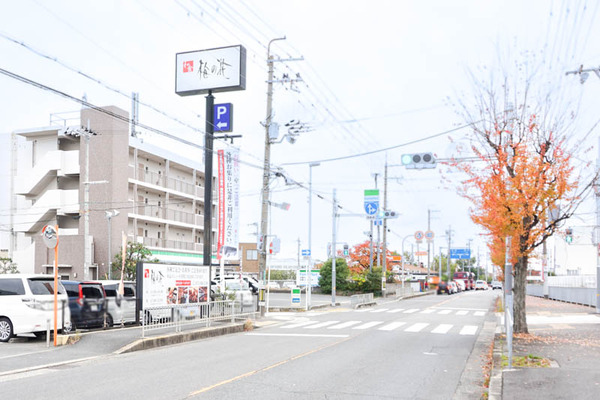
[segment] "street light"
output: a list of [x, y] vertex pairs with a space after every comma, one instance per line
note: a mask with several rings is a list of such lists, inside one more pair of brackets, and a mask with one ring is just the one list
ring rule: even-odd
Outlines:
[[404, 237], [402, 241], [402, 264], [401, 262], [402, 268], [402, 273], [403, 277], [402, 282], [402, 288], [404, 289], [405, 284], [404, 282], [406, 277], [403, 275], [405, 275], [404, 260], [405, 262], [404, 249], [404, 243], [406, 239], [415, 236], [413, 235], [408, 235]]
[[107, 219], [108, 223], [108, 278], [110, 281], [111, 277], [111, 245], [112, 247], [111, 240], [111, 236], [112, 232], [111, 223], [112, 218], [117, 216], [121, 213], [117, 210], [112, 210], [114, 211], [105, 211], [105, 215]]
[[308, 243], [309, 257], [307, 269], [307, 301], [306, 308], [307, 312], [310, 308], [311, 302], [311, 284], [312, 262], [312, 239], [311, 235], [312, 221], [312, 168], [320, 165], [320, 163], [310, 163], [309, 166], [309, 212], [308, 235]]

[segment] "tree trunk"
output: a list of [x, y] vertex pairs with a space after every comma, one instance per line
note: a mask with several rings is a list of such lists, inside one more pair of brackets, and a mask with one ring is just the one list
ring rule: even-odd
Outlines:
[[521, 257], [515, 266], [513, 285], [514, 313], [513, 318], [514, 319], [513, 326], [513, 333], [528, 333], [528, 330], [526, 318], [526, 283], [528, 259], [527, 257]]

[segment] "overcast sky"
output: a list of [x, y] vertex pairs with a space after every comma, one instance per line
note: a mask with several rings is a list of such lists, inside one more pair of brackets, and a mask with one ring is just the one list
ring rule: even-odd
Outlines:
[[[293, 85], [274, 85], [274, 121], [282, 125], [295, 118], [315, 129], [300, 136], [294, 145], [284, 141], [271, 147], [272, 163], [291, 180], [308, 186], [309, 162], [322, 162], [313, 169], [313, 191], [325, 199], [313, 198], [313, 255], [323, 259], [332, 230], [332, 192], [335, 187], [343, 213], [363, 213], [363, 191], [375, 187], [374, 173], [382, 190], [384, 163], [397, 164], [402, 153], [432, 151], [440, 158], [452, 157], [457, 143], [469, 132], [455, 107], [456, 100], [468, 100], [473, 76], [482, 80], [503, 61], [508, 65], [534, 60], [543, 67], [539, 74], [550, 87], [568, 88], [577, 105], [583, 134], [596, 123], [599, 82], [594, 76], [583, 86], [576, 77], [563, 74], [583, 64], [590, 67], [600, 63], [600, 45], [597, 25], [598, 3], [582, 1], [311, 1], [115, 1], [55, 1], [27, 0], [0, 2], [0, 68], [79, 98], [85, 95], [90, 103], [100, 106], [114, 105], [130, 111], [130, 92], [140, 93], [140, 122], [202, 145], [205, 96], [179, 97], [174, 93], [175, 53], [241, 44], [248, 50], [247, 90], [216, 94], [216, 103], [233, 102], [235, 134], [244, 135], [236, 144], [242, 150], [240, 240], [255, 241], [253, 224], [260, 222], [260, 197], [266, 108], [267, 46], [270, 39], [287, 37], [272, 44], [271, 53], [283, 61], [276, 63], [276, 78], [299, 75], [304, 80]], [[456, 246], [464, 246], [473, 238], [472, 248], [484, 252], [482, 233], [469, 219], [468, 204], [455, 193], [461, 176], [448, 172], [446, 167], [423, 171], [411, 171], [395, 166], [389, 168], [388, 207], [402, 215], [390, 223], [389, 248], [400, 251], [403, 238], [427, 227], [428, 209], [432, 211], [431, 228], [440, 242], [445, 230], [452, 226]], [[50, 114], [80, 110], [79, 104], [0, 73], [0, 129], [3, 155], [2, 182], [8, 182], [8, 136], [13, 130], [50, 125]], [[272, 209], [271, 232], [282, 239], [282, 256], [296, 257], [298, 242], [307, 249], [308, 213], [307, 190], [278, 178], [272, 185], [272, 201], [291, 203], [289, 211]], [[365, 240], [368, 223], [364, 217], [340, 217], [337, 240], [353, 245]], [[202, 157], [200, 150], [187, 148], [147, 131], [141, 137], [197, 159]], [[591, 205], [574, 223], [589, 226]], [[10, 213], [7, 196], [0, 207], [3, 217]], [[585, 138], [594, 146], [598, 131], [594, 131]], [[441, 183], [442, 173], [452, 184]]]

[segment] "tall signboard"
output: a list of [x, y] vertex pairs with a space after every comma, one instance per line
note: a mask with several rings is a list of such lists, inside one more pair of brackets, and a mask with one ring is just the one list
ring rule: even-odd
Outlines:
[[235, 148], [229, 148], [227, 149], [218, 151], [218, 180], [219, 184], [218, 221], [218, 257], [233, 258], [237, 257], [239, 242], [239, 150]]
[[176, 94], [183, 96], [205, 94], [209, 92], [221, 92], [245, 90], [246, 82], [246, 49], [240, 45], [227, 47], [185, 52], [176, 54]]

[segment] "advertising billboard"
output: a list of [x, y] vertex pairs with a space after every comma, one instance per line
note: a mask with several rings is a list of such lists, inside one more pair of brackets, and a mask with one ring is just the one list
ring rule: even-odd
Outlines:
[[137, 270], [138, 282], [141, 282], [141, 287], [138, 287], [138, 297], [141, 292], [141, 309], [147, 309], [150, 307], [158, 307], [179, 304], [195, 304], [206, 302], [208, 298], [209, 286], [209, 266], [144, 263], [138, 263]]
[[176, 55], [176, 85], [175, 92], [181, 96], [195, 95], [208, 93], [209, 90], [213, 92], [221, 92], [245, 90], [246, 82], [246, 50], [242, 45], [178, 53]]
[[219, 195], [218, 208], [218, 255], [219, 259], [223, 256], [226, 258], [237, 258], [239, 243], [239, 150], [235, 148], [226, 148], [228, 149], [218, 151], [218, 191]]

